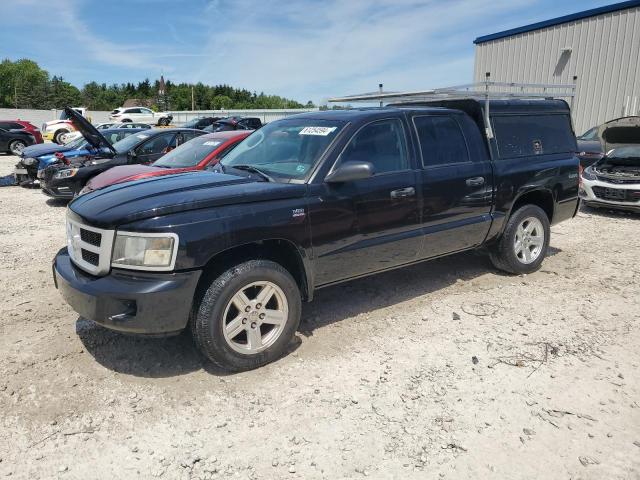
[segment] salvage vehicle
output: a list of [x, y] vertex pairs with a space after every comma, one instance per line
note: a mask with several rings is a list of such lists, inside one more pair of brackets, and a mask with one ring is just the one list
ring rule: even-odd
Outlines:
[[600, 158], [582, 171], [580, 197], [585, 205], [596, 208], [600, 207], [623, 210], [640, 211], [640, 117], [634, 116], [615, 119], [607, 122], [597, 128], [597, 134], [603, 153]]
[[[9, 153], [13, 155], [20, 155], [24, 149], [31, 145], [42, 143], [42, 137], [39, 132], [35, 132], [30, 128], [26, 128], [24, 124], [29, 122], [23, 122], [19, 123], [15, 121], [0, 121], [0, 152]], [[30, 123], [29, 127], [33, 127]]]
[[[45, 140], [49, 140], [60, 145], [62, 142], [62, 136], [67, 134], [76, 130], [69, 117], [65, 109], [63, 109], [58, 119], [43, 123], [42, 128], [42, 134]], [[83, 107], [77, 107], [72, 110], [85, 118], [87, 117], [87, 109]]]
[[[33, 149], [30, 146], [21, 153], [19, 162], [16, 164], [14, 172], [17, 181], [20, 185], [27, 186], [34, 184], [37, 180], [39, 171], [42, 171], [50, 165], [61, 163], [72, 160], [79, 157], [87, 158], [98, 155], [101, 151], [93, 147], [84, 137], [80, 136], [76, 140], [64, 145], [48, 144], [49, 148]], [[132, 134], [143, 131], [139, 129], [107, 129], [101, 131], [108, 141], [112, 144]]]
[[157, 112], [145, 107], [121, 107], [112, 111], [109, 117], [112, 120], [120, 122], [136, 122], [145, 123], [153, 125], [166, 126], [170, 124], [173, 118], [171, 114], [167, 112]]
[[213, 167], [213, 171], [191, 172], [113, 185], [76, 198], [67, 208], [67, 246], [58, 252], [53, 263], [54, 282], [64, 298], [78, 314], [113, 330], [137, 334], [170, 335], [189, 328], [199, 349], [214, 363], [230, 371], [253, 369], [276, 359], [285, 353], [300, 321], [301, 301], [310, 301], [317, 289], [376, 273], [467, 250], [486, 248], [496, 268], [515, 274], [533, 273], [540, 267], [549, 247], [550, 225], [572, 218], [578, 209], [578, 160], [568, 104], [561, 100], [496, 100], [491, 102], [491, 126], [485, 123], [482, 103], [471, 98], [451, 108], [410, 106], [320, 111], [291, 116], [270, 123], [250, 135]]
[[131, 164], [150, 164], [183, 143], [205, 133], [201, 130], [179, 128], [157, 129], [150, 129], [141, 131], [128, 136], [112, 145], [103, 134], [81, 116], [70, 110], [68, 111], [76, 127], [98, 153], [87, 156], [80, 156], [70, 161], [60, 161], [48, 166], [43, 170], [37, 171], [43, 193], [53, 198], [70, 199], [77, 195], [91, 178], [115, 166]]
[[141, 164], [117, 166], [92, 178], [79, 193], [82, 194], [117, 183], [139, 180], [146, 178], [204, 169], [211, 166], [233, 149], [238, 143], [253, 132], [244, 131], [221, 132], [199, 136], [179, 146], [156, 161], [148, 165]]
[[605, 156], [605, 152], [609, 151], [612, 147], [607, 147], [606, 142], [603, 137], [605, 131], [613, 127], [617, 128], [624, 127], [632, 127], [630, 128], [640, 127], [640, 116], [627, 116], [608, 121], [601, 125], [591, 128], [581, 136], [577, 137], [578, 151], [578, 157], [583, 168], [589, 167]]

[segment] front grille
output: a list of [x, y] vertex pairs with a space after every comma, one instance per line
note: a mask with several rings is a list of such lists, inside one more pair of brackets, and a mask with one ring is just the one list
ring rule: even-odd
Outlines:
[[67, 216], [67, 245], [69, 254], [73, 262], [80, 268], [93, 275], [103, 275], [109, 272], [111, 260], [111, 251], [115, 232], [112, 230], [107, 230], [87, 225], [75, 219], [72, 213]]
[[595, 196], [601, 199], [610, 201], [627, 202], [635, 202], [640, 200], [640, 191], [636, 191], [627, 189], [621, 189], [602, 187], [598, 186], [594, 186], [592, 189]]
[[101, 243], [102, 234], [94, 231], [88, 230], [84, 228], [80, 228], [80, 235], [83, 241], [95, 246], [99, 247]]
[[596, 175], [596, 179], [603, 182], [607, 183], [616, 184], [640, 184], [640, 177], [636, 176], [619, 176], [617, 177], [600, 175]]
[[99, 260], [100, 256], [97, 253], [89, 251], [85, 249], [81, 249], [81, 251], [82, 259], [87, 262], [97, 267], [99, 264]]

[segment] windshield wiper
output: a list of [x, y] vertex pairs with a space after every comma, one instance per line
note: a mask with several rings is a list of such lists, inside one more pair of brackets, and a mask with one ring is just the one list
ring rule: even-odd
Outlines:
[[267, 181], [270, 182], [275, 182], [275, 179], [260, 169], [255, 167], [256, 166], [248, 165], [230, 165], [231, 167], [235, 169], [242, 170], [257, 174]]

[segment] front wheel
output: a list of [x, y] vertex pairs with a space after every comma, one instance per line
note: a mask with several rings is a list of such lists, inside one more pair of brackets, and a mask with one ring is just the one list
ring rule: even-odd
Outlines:
[[58, 144], [62, 144], [62, 137], [67, 134], [69, 133], [69, 131], [64, 129], [62, 129], [57, 131], [56, 131], [53, 137], [53, 142]]
[[233, 371], [245, 371], [270, 363], [283, 355], [300, 322], [301, 308], [301, 297], [299, 289], [291, 274], [279, 264], [268, 260], [250, 260], [229, 269], [212, 281], [194, 310], [190, 321], [192, 334], [198, 347], [213, 363], [226, 370]]
[[517, 274], [531, 273], [539, 269], [546, 255], [550, 238], [550, 227], [549, 220], [545, 212], [539, 207], [535, 205], [525, 205], [513, 213], [507, 222], [503, 235], [498, 242], [490, 251], [490, 257], [495, 267], [510, 273]]

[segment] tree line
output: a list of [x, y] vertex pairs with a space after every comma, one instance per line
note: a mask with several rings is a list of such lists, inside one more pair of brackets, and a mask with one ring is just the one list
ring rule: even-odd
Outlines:
[[51, 76], [34, 61], [27, 59], [13, 61], [6, 59], [0, 63], [0, 108], [50, 109], [68, 106], [82, 106], [92, 110], [110, 111], [123, 105], [127, 99], [139, 99], [155, 110], [191, 110], [193, 105], [197, 110], [236, 109], [265, 109], [313, 107], [311, 100], [305, 105], [293, 100], [274, 95], [258, 94], [245, 89], [239, 89], [226, 85], [206, 85], [200, 82], [196, 84], [166, 82], [164, 95], [159, 94], [159, 81], [151, 82], [147, 79], [136, 84], [131, 82], [110, 85], [93, 81], [86, 84], [80, 89], [66, 81], [60, 76]]

